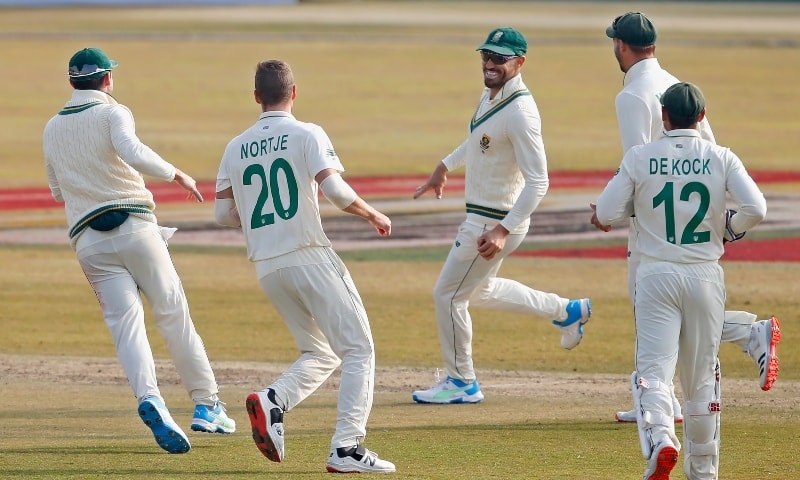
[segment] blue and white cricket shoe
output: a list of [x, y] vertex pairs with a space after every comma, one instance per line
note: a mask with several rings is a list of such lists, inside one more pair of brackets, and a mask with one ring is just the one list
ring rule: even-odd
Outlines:
[[412, 398], [415, 402], [429, 404], [447, 404], [470, 403], [478, 403], [484, 400], [484, 396], [481, 391], [477, 380], [467, 382], [448, 376], [444, 380], [426, 390], [420, 390], [413, 392]]
[[581, 341], [583, 334], [583, 325], [588, 322], [591, 315], [591, 301], [587, 298], [584, 299], [570, 300], [566, 307], [567, 318], [563, 321], [553, 320], [552, 323], [560, 329], [562, 333], [561, 342], [562, 347], [569, 350], [577, 346]]
[[151, 429], [156, 441], [161, 448], [170, 453], [176, 454], [189, 452], [191, 446], [186, 435], [172, 418], [162, 399], [155, 396], [146, 397], [139, 405], [138, 410], [139, 415], [143, 422]]
[[235, 421], [226, 415], [226, 411], [221, 402], [217, 401], [213, 407], [199, 404], [196, 406], [190, 428], [195, 431], [211, 433], [230, 434], [235, 432]]

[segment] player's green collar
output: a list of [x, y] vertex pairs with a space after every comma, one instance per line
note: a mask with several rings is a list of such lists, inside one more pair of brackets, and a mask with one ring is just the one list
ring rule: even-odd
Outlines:
[[470, 123], [470, 132], [474, 131], [478, 126], [486, 121], [495, 114], [510, 103], [515, 99], [522, 96], [530, 96], [531, 94], [529, 90], [525, 89], [513, 93], [499, 102], [493, 107], [485, 113], [479, 117], [477, 115], [477, 110]]

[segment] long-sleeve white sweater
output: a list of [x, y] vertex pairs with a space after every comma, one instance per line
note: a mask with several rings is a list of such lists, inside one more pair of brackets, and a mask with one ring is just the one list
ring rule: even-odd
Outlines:
[[465, 198], [467, 205], [467, 220], [491, 224], [501, 223], [510, 233], [523, 233], [528, 230], [531, 215], [547, 192], [549, 185], [546, 156], [541, 134], [541, 121], [536, 103], [518, 74], [506, 83], [494, 99], [489, 99], [489, 88], [485, 89], [475, 115], [470, 123], [470, 129], [467, 140], [442, 161], [449, 171], [466, 165], [465, 186]]
[[93, 213], [116, 207], [155, 223], [157, 217], [152, 213], [155, 206], [152, 194], [146, 187], [142, 174], [169, 181], [174, 179], [176, 168], [143, 143], [136, 136], [133, 116], [129, 109], [104, 92], [93, 90], [75, 90], [72, 97], [60, 112], [50, 119], [44, 129], [43, 146], [48, 182], [53, 196], [57, 201], [65, 203], [65, 211], [73, 245]]

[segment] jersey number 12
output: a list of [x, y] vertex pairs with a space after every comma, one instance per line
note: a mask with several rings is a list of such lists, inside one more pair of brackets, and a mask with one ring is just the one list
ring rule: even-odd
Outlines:
[[[680, 240], [681, 245], [691, 244], [706, 243], [710, 241], [710, 231], [696, 231], [706, 215], [710, 204], [710, 195], [707, 187], [701, 182], [689, 182], [681, 189], [679, 201], [688, 202], [692, 194], [697, 194], [700, 200], [697, 210], [684, 228]], [[663, 189], [653, 198], [653, 209], [664, 203], [664, 211], [666, 238], [669, 243], [676, 244], [676, 232], [674, 182], [666, 182]]]

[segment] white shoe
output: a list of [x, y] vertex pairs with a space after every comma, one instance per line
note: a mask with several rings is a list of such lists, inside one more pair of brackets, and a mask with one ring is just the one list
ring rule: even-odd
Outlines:
[[620, 411], [616, 412], [615, 417], [616, 422], [628, 423], [637, 423], [637, 414], [636, 409], [632, 409], [628, 411]]
[[664, 441], [656, 446], [652, 453], [643, 476], [643, 480], [669, 480], [671, 472], [678, 462], [678, 450], [670, 441]]
[[478, 403], [484, 400], [484, 396], [481, 391], [477, 380], [467, 382], [448, 376], [442, 381], [438, 383], [426, 390], [420, 390], [414, 391], [412, 396], [413, 400], [419, 403], [434, 404]]
[[587, 298], [584, 299], [570, 300], [566, 307], [567, 317], [564, 321], [553, 320], [552, 324], [558, 327], [562, 331], [561, 344], [562, 347], [569, 350], [577, 346], [581, 341], [583, 334], [583, 325], [588, 322], [591, 315], [591, 301]]
[[[615, 421], [623, 423], [637, 423], [637, 413], [635, 409], [632, 409], [628, 411], [619, 411], [615, 413]], [[678, 401], [673, 396], [674, 419], [674, 423], [678, 424], [683, 422], [683, 417], [680, 405]]]
[[285, 458], [283, 417], [284, 409], [278, 405], [274, 390], [268, 390], [251, 393], [246, 400], [246, 406], [252, 429], [252, 436], [256, 445], [265, 457], [274, 462], [280, 462]]
[[395, 465], [388, 461], [380, 459], [377, 454], [367, 449], [362, 444], [347, 448], [340, 448], [332, 449], [326, 465], [326, 471], [333, 473], [392, 473], [396, 471]]
[[760, 388], [764, 391], [769, 391], [777, 379], [779, 372], [779, 361], [777, 355], [777, 348], [781, 337], [779, 320], [774, 316], [767, 320], [762, 320], [754, 323], [752, 328], [750, 341], [748, 345], [748, 355], [751, 356], [758, 366], [760, 375], [759, 380]]
[[683, 423], [683, 418], [681, 405], [677, 398], [673, 395], [672, 399], [673, 403], [673, 413], [674, 423]]

